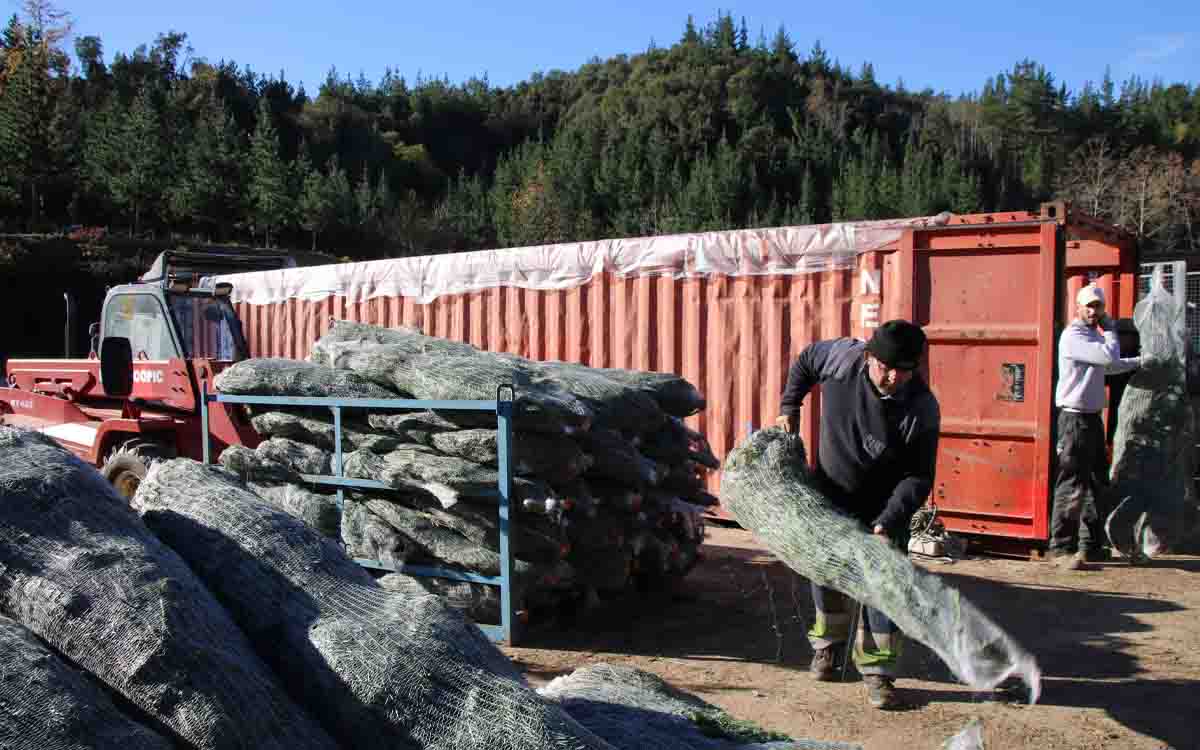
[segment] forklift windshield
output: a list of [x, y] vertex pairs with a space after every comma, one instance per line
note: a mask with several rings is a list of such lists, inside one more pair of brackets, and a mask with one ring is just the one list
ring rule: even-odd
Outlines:
[[246, 357], [246, 348], [240, 324], [229, 301], [225, 298], [193, 293], [167, 293], [167, 299], [179, 334], [185, 357], [208, 359], [216, 361], [237, 361]]

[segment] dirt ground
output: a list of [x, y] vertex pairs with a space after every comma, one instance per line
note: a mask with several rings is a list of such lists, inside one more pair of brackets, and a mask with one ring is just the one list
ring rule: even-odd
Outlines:
[[674, 594], [634, 595], [555, 628], [532, 626], [521, 646], [505, 649], [536, 685], [591, 662], [623, 662], [654, 673], [743, 719], [801, 738], [857, 742], [868, 750], [933, 750], [974, 718], [981, 719], [987, 748], [1182, 750], [1200, 749], [1200, 558], [1174, 555], [1134, 569], [1117, 561], [1086, 572], [1059, 571], [1046, 563], [991, 558], [919, 563], [945, 576], [1036, 655], [1044, 672], [1041, 701], [1033, 707], [1004, 692], [978, 694], [956, 683], [939, 659], [916, 643], [903, 652], [905, 709], [886, 713], [867, 707], [864, 687], [851, 668], [846, 683], [813, 683], [806, 673], [812, 653], [804, 634], [813, 616], [808, 587], [741, 529], [710, 526], [703, 561]]

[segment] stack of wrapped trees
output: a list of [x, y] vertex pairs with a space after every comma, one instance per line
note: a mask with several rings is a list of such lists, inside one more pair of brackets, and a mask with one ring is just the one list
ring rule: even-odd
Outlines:
[[[389, 750], [660, 750], [766, 750], [757, 740], [768, 735], [644, 673], [612, 666], [582, 670], [535, 693], [512, 662], [463, 617], [435, 596], [384, 589], [321, 533], [262, 499], [225, 470], [182, 458], [155, 464], [128, 504], [99, 473], [44, 435], [0, 425], [0, 748], [7, 750]], [[846, 745], [799, 742], [798, 747], [840, 749]]]
[[[339, 320], [314, 346], [309, 362], [256, 358], [233, 365], [216, 379], [216, 389], [225, 394], [440, 400], [495, 400], [501, 384], [514, 387], [512, 454], [515, 528], [513, 534], [515, 608], [528, 613], [582, 597], [590, 601], [631, 587], [659, 587], [685, 576], [695, 564], [704, 535], [702, 513], [717, 500], [705, 491], [704, 472], [720, 467], [705, 439], [681, 421], [705, 408], [704, 398], [692, 384], [675, 375], [534, 361], [429, 336], [410, 329], [389, 329]], [[394, 490], [349, 492], [340, 518], [332, 495], [301, 477], [333, 474], [334, 426], [329, 409], [253, 407], [253, 426], [265, 440], [255, 449], [230, 447], [219, 460], [265, 499], [343, 542], [349, 555], [392, 565], [431, 565], [494, 577], [501, 572], [497, 499], [499, 452], [496, 414], [450, 410], [425, 411], [343, 410], [343, 471], [347, 477], [380, 481]], [[499, 589], [484, 585], [390, 573], [380, 581], [389, 588], [438, 592], [479, 622], [499, 621]]]

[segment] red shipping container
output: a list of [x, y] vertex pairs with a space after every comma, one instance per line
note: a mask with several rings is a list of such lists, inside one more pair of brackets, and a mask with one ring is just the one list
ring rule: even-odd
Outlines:
[[[706, 436], [720, 458], [751, 430], [774, 423], [789, 363], [812, 341], [846, 335], [866, 338], [881, 321], [904, 317], [924, 326], [931, 342], [926, 375], [942, 406], [942, 434], [934, 499], [949, 530], [981, 535], [1025, 553], [1047, 538], [1052, 467], [1054, 370], [1057, 335], [1074, 314], [1074, 292], [1092, 278], [1109, 294], [1110, 315], [1129, 316], [1135, 300], [1134, 245], [1129, 236], [1058, 204], [1046, 204], [1038, 215], [1024, 212], [708, 233], [421, 257], [228, 276], [253, 356], [303, 358], [333, 318], [418, 327], [426, 333], [531, 358], [679, 373], [701, 388], [708, 400], [708, 410], [687, 421]], [[819, 390], [808, 398], [800, 433], [815, 452]], [[712, 473], [709, 490], [719, 495], [719, 472]]]

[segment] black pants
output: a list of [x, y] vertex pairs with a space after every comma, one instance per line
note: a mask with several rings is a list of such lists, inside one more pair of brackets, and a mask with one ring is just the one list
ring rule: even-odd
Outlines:
[[1061, 411], [1058, 416], [1057, 475], [1054, 489], [1049, 551], [1054, 555], [1078, 551], [1091, 552], [1099, 550], [1104, 543], [1104, 520], [1108, 512], [1104, 506], [1107, 484], [1107, 463], [1104, 426], [1099, 414], [1083, 414]]

